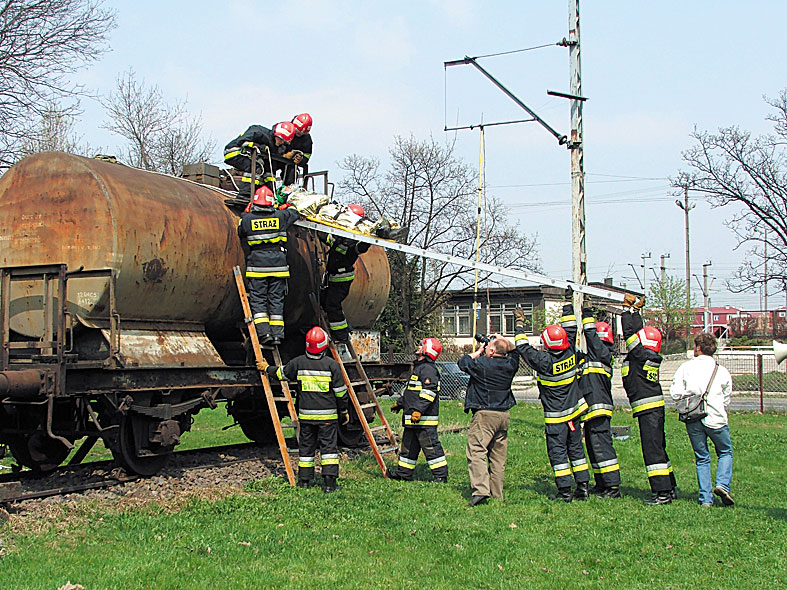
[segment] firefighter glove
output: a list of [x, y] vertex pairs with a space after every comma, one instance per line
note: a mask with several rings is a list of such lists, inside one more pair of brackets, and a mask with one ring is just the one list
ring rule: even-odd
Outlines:
[[265, 371], [269, 365], [269, 364], [263, 357], [262, 359], [257, 361], [256, 365], [258, 370], [261, 371]]
[[637, 300], [636, 296], [630, 293], [626, 293], [624, 297], [623, 304], [623, 305], [627, 307], [631, 307], [635, 304]]
[[564, 293], [564, 297], [570, 301], [573, 297], [574, 291], [571, 285], [570, 285], [565, 289]]
[[303, 158], [302, 154], [298, 153], [295, 153], [292, 159], [294, 159], [293, 160], [295, 164], [299, 164], [302, 162]]
[[395, 413], [398, 413], [402, 408], [402, 406], [397, 402], [392, 405], [391, 407], [391, 411]]
[[293, 150], [288, 152], [283, 154], [282, 155], [281, 157], [288, 159], [292, 159], [294, 154]]
[[421, 416], [421, 412], [417, 411], [413, 411], [411, 415], [411, 422], [416, 423], [420, 422]]
[[645, 296], [641, 296], [633, 305], [634, 309], [641, 309], [645, 304]]
[[350, 419], [349, 412], [344, 411], [346, 412], [340, 412], [339, 415], [339, 423], [342, 425], [346, 425], [348, 424]]
[[525, 315], [523, 310], [521, 306], [517, 305], [514, 310], [513, 315], [514, 313], [515, 323], [519, 323], [524, 324], [525, 320]]

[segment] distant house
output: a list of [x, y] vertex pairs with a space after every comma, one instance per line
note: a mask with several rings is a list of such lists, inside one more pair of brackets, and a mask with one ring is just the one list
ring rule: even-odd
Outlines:
[[[727, 337], [732, 335], [736, 331], [740, 331], [739, 326], [747, 325], [750, 319], [756, 318], [751, 313], [759, 314], [759, 312], [746, 312], [734, 307], [728, 306], [721, 307], [710, 307], [708, 314], [708, 323], [709, 331], [717, 337]], [[694, 308], [694, 320], [692, 324], [692, 337], [705, 330], [705, 310], [702, 308]]]
[[[529, 341], [534, 345], [539, 344], [540, 332], [545, 323], [551, 323], [559, 320], [565, 302], [563, 289], [545, 286], [528, 286], [526, 287], [501, 287], [479, 289], [475, 311], [473, 303], [474, 297], [472, 289], [451, 291], [449, 300], [443, 308], [442, 314], [443, 324], [443, 335], [446, 343], [464, 350], [471, 348], [475, 333], [487, 334], [500, 333], [512, 340], [515, 332], [513, 311], [517, 305], [521, 305], [525, 313]], [[586, 305], [595, 309], [597, 319], [609, 322], [615, 329], [617, 342], [622, 341], [619, 315], [622, 310], [621, 305], [599, 300], [594, 297], [587, 297]], [[594, 286], [622, 293], [628, 290], [606, 283], [590, 283]]]

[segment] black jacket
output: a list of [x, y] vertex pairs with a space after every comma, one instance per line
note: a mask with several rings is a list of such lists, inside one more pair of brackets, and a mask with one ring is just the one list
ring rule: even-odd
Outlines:
[[251, 212], [245, 213], [241, 217], [238, 228], [238, 234], [241, 240], [245, 240], [249, 248], [249, 252], [246, 259], [246, 277], [252, 278], [273, 277], [289, 278], [289, 271], [286, 258], [287, 230], [299, 219], [299, 212], [291, 206], [283, 210], [279, 210], [273, 207], [260, 207], [254, 206]]
[[640, 314], [627, 311], [621, 315], [622, 329], [628, 351], [621, 370], [623, 385], [630, 403], [633, 416], [643, 415], [665, 406], [663, 394], [659, 379], [660, 366], [663, 359], [659, 354], [643, 347], [637, 333], [644, 326]]
[[612, 366], [613, 361], [612, 344], [601, 341], [596, 331], [595, 320], [589, 310], [583, 310], [583, 329], [587, 346], [584, 362], [580, 364], [581, 369], [580, 386], [584, 397], [589, 406], [587, 413], [582, 416], [583, 421], [602, 416], [612, 417], [613, 401], [611, 392], [613, 371]]
[[545, 423], [552, 424], [567, 422], [583, 414], [588, 407], [581, 391], [577, 376], [579, 371], [578, 364], [584, 359], [584, 355], [578, 355], [575, 348], [577, 329], [576, 319], [571, 305], [565, 305], [560, 323], [568, 334], [569, 347], [565, 350], [559, 351], [537, 350], [528, 343], [527, 336], [518, 329], [515, 338], [518, 352], [529, 366], [536, 371], [540, 398], [544, 412]]
[[269, 378], [276, 378], [282, 381], [298, 381], [296, 403], [299, 420], [316, 421], [325, 421], [338, 420], [338, 412], [346, 412], [348, 408], [347, 388], [339, 365], [334, 359], [323, 355], [305, 354], [291, 359], [285, 366], [268, 366], [266, 372]]
[[351, 240], [344, 238], [335, 238], [329, 235], [327, 240], [330, 247], [328, 255], [327, 266], [328, 282], [339, 282], [352, 281], [354, 278], [354, 265], [360, 254], [367, 252], [371, 244]]
[[506, 411], [516, 404], [511, 388], [514, 377], [519, 367], [519, 356], [514, 350], [504, 357], [488, 357], [484, 355], [474, 359], [469, 355], [465, 355], [458, 360], [457, 364], [460, 370], [467, 373], [470, 377], [465, 398], [465, 411], [474, 410], [483, 410]]
[[304, 160], [302, 161], [301, 165], [308, 164], [310, 158], [312, 154], [313, 142], [309, 133], [300, 136], [296, 135], [290, 143], [289, 146], [289, 150], [298, 150], [302, 152]]
[[266, 166], [267, 158], [266, 147], [274, 157], [287, 152], [290, 144], [283, 144], [277, 148], [272, 130], [259, 125], [251, 125], [243, 134], [232, 140], [225, 146], [224, 155], [224, 162], [244, 172], [251, 172], [251, 163], [250, 158], [243, 148], [256, 144], [260, 150], [257, 159], [259, 166]]
[[[434, 361], [427, 357], [414, 362], [413, 371], [404, 393], [396, 402], [403, 407], [403, 424], [404, 428], [421, 427], [437, 427], [439, 416], [439, 402], [440, 380], [439, 373]], [[419, 411], [422, 415], [419, 422], [413, 423], [411, 419], [413, 411]]]

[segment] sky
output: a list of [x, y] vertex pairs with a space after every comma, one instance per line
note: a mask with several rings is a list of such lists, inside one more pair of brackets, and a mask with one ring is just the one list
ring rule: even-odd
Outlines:
[[[385, 161], [395, 135], [455, 142], [457, 154], [475, 167], [479, 160], [479, 130], [444, 132], [445, 128], [528, 118], [524, 112], [471, 66], [444, 68], [444, 61], [528, 49], [478, 62], [555, 129], [569, 135], [570, 119], [567, 100], [546, 95], [547, 90], [570, 92], [568, 49], [554, 45], [568, 35], [569, 1], [507, 1], [433, 0], [382, 2], [297, 0], [293, 1], [106, 0], [117, 12], [118, 27], [109, 35], [110, 52], [77, 77], [92, 93], [108, 94], [119, 76], [131, 68], [146, 84], [159, 86], [168, 101], [187, 100], [189, 112], [201, 115], [204, 129], [216, 142], [215, 162], [221, 162], [223, 145], [253, 123], [269, 126], [305, 111], [314, 116], [312, 170], [327, 170], [334, 183], [342, 176], [337, 163], [352, 153]], [[667, 274], [685, 278], [684, 216], [668, 179], [684, 169], [680, 153], [692, 146], [691, 132], [735, 125], [759, 135], [771, 131], [764, 96], [774, 97], [786, 86], [782, 27], [787, 18], [787, 1], [666, 0], [656, 3], [612, 1], [580, 3], [582, 92], [588, 99], [584, 107], [584, 152], [588, 277], [591, 282], [613, 277], [614, 282], [638, 290], [645, 262], [646, 287], [658, 272], [664, 254]], [[542, 127], [528, 123], [487, 127], [485, 132], [486, 192], [503, 200], [521, 231], [538, 236], [544, 275], [571, 280], [571, 196], [569, 151]], [[724, 223], [734, 212], [727, 208], [714, 209], [699, 197], [690, 215], [692, 290], [700, 305], [703, 264], [710, 262], [710, 305], [759, 309], [762, 293], [734, 294], [725, 287], [747, 254]], [[100, 126], [106, 119], [97, 100], [84, 99], [77, 131], [83, 140], [110, 153], [122, 142]], [[770, 292], [769, 309], [786, 303], [784, 293]]]

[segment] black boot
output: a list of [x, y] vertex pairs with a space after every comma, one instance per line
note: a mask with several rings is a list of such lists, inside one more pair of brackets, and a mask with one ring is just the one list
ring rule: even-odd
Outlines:
[[312, 480], [300, 479], [299, 479], [296, 485], [300, 488], [310, 488], [312, 485]]
[[557, 494], [549, 498], [555, 500], [561, 500], [567, 503], [572, 502], [573, 498], [572, 491], [570, 487], [566, 487], [562, 488], [558, 488]]
[[605, 488], [603, 492], [597, 495], [600, 498], [620, 498], [621, 494], [620, 490], [618, 486], [613, 486], [611, 487]]
[[606, 486], [597, 483], [589, 490], [589, 494], [596, 495], [600, 496], [604, 494], [608, 488]]
[[644, 503], [646, 505], [664, 505], [672, 503], [671, 492], [669, 491], [665, 491], [663, 492], [654, 492], [649, 500], [645, 500]]
[[588, 499], [589, 495], [588, 482], [578, 482], [574, 494], [574, 499], [580, 501], [584, 501]]
[[447, 475], [446, 477], [436, 477], [434, 478], [434, 482], [439, 483], [447, 483], [448, 481]]
[[387, 478], [393, 480], [404, 480], [397, 472], [396, 470], [389, 467], [386, 471]]
[[342, 488], [337, 483], [337, 478], [334, 476], [323, 476], [323, 490], [325, 493], [329, 493], [337, 491]]

